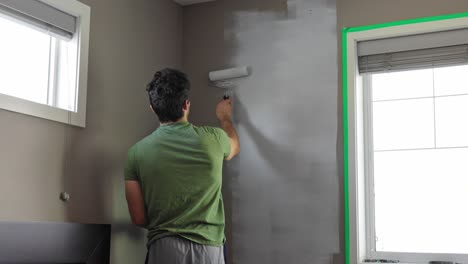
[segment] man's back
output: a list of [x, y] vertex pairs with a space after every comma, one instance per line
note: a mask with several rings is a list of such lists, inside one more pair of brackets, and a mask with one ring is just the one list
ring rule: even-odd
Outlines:
[[221, 192], [223, 159], [230, 154], [230, 141], [225, 132], [221, 129], [209, 127], [196, 127], [187, 122], [177, 122], [162, 126], [132, 147], [129, 152], [125, 172], [125, 179], [139, 181], [143, 192], [147, 215], [148, 245], [163, 237], [177, 235], [200, 244], [218, 246], [224, 244], [224, 212]]
[[190, 83], [185, 74], [177, 70], [167, 68], [156, 72], [147, 87], [151, 110], [157, 115], [162, 127], [136, 144], [129, 150], [125, 173], [125, 193], [132, 222], [139, 226], [145, 226], [148, 230], [148, 264], [168, 263], [179, 264], [196, 264], [201, 263], [224, 264], [223, 248], [224, 238], [224, 212], [221, 192], [223, 159], [230, 160], [240, 152], [240, 143], [232, 121], [232, 100], [226, 97], [216, 105], [216, 114], [221, 128], [203, 127], [192, 126], [188, 121], [191, 104], [189, 98]]

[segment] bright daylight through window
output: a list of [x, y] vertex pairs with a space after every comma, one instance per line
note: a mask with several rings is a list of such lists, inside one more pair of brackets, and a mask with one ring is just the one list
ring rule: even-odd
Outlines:
[[365, 101], [367, 105], [367, 134], [366, 147], [368, 155], [367, 166], [374, 194], [369, 201], [369, 221], [375, 252], [390, 252], [468, 254], [467, 240], [468, 236], [468, 168], [467, 164], [468, 150], [468, 65], [370, 74], [364, 75]]
[[91, 8], [77, 0], [26, 0], [22, 1], [0, 0], [0, 109], [82, 127], [86, 127], [86, 108], [88, 57], [90, 21]]
[[76, 45], [71, 44], [69, 40], [55, 36], [39, 30], [33, 27], [4, 15], [0, 15], [0, 34], [3, 38], [0, 42], [0, 71], [3, 75], [0, 79], [0, 93], [11, 96], [76, 112], [76, 70], [77, 52]]

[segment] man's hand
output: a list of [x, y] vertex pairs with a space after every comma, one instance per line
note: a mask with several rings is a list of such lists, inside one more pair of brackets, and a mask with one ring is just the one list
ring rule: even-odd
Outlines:
[[231, 121], [232, 117], [233, 108], [232, 105], [232, 100], [230, 99], [225, 99], [218, 103], [216, 110], [216, 114], [218, 119], [220, 122], [227, 121]]

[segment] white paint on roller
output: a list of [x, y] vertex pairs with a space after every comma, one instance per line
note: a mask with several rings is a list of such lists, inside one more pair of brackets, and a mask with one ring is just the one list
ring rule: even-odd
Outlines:
[[241, 67], [235, 68], [232, 68], [223, 70], [215, 71], [209, 73], [209, 77], [210, 81], [215, 82], [224, 81], [232, 79], [244, 77], [249, 76], [249, 67], [245, 66]]
[[216, 0], [173, 0], [177, 3], [183, 6], [191, 5], [196, 4], [207, 2], [211, 2]]

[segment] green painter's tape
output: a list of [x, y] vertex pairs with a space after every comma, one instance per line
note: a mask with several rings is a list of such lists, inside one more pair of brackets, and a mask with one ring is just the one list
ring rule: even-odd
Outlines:
[[428, 17], [405, 20], [384, 23], [371, 25], [347, 28], [342, 28], [342, 81], [343, 85], [342, 90], [343, 120], [343, 163], [344, 185], [343, 183], [344, 191], [344, 216], [345, 256], [345, 264], [351, 264], [350, 253], [350, 226], [349, 219], [350, 221], [349, 210], [349, 174], [348, 137], [348, 83], [347, 76], [348, 78], [347, 63], [347, 34], [351, 32], [356, 32], [404, 25], [429, 22], [452, 19], [463, 18], [468, 17], [468, 12], [461, 13]]
[[344, 28], [342, 31], [342, 76], [343, 88], [342, 92], [343, 122], [343, 149], [344, 157], [343, 161], [344, 183], [344, 195], [345, 225], [344, 229], [345, 233], [345, 263], [348, 264], [350, 263], [350, 252], [349, 219], [349, 204], [348, 181], [348, 117], [348, 94], [347, 65], [347, 35], [348, 29]]

